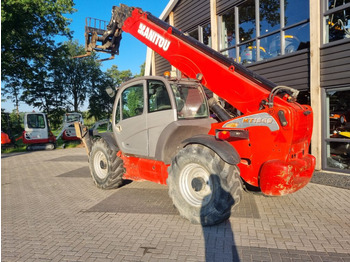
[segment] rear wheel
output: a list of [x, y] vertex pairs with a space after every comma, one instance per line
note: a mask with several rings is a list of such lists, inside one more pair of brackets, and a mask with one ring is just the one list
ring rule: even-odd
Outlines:
[[91, 151], [89, 159], [89, 165], [91, 174], [94, 181], [97, 187], [104, 189], [111, 189], [119, 187], [123, 182], [122, 177], [124, 173], [123, 160], [117, 156], [117, 151], [111, 149], [105, 140], [100, 138], [94, 141]]
[[206, 226], [217, 224], [229, 218], [231, 213], [231, 208], [239, 203], [241, 197], [242, 191], [241, 181], [239, 175], [239, 170], [237, 166], [226, 163], [212, 150], [202, 145], [189, 145], [183, 149], [173, 158], [172, 163], [168, 170], [169, 174], [167, 181], [169, 188], [169, 194], [172, 199], [174, 204], [179, 211], [180, 215], [194, 223]]

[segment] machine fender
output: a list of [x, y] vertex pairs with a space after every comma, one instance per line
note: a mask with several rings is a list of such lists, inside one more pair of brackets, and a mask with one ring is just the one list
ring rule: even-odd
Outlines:
[[223, 160], [229, 164], [234, 165], [240, 163], [240, 157], [238, 153], [234, 147], [229, 143], [227, 141], [221, 140], [216, 139], [214, 136], [208, 135], [197, 135], [183, 141], [182, 143], [184, 148], [185, 147], [190, 144], [200, 144], [209, 148], [219, 155], [222, 159]]
[[109, 146], [110, 146], [111, 150], [116, 151], [116, 152], [120, 150], [119, 149], [116, 142], [112, 132], [106, 132], [102, 133], [98, 133], [95, 137], [100, 137], [104, 139]]

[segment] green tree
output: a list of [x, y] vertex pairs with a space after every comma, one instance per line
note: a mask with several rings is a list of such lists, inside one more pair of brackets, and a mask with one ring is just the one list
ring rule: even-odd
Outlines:
[[74, 111], [79, 112], [84, 103], [94, 89], [96, 84], [96, 79], [99, 79], [102, 73], [100, 69], [100, 63], [96, 61], [96, 54], [85, 58], [74, 58], [74, 56], [80, 55], [85, 53], [85, 48], [76, 41], [67, 41], [60, 47], [55, 50], [55, 55], [45, 63], [36, 66], [31, 78], [23, 81], [23, 86], [24, 90], [21, 98], [28, 104], [38, 108], [48, 114], [51, 121], [52, 126], [57, 126], [61, 124], [62, 120], [62, 116], [65, 112]]
[[136, 74], [135, 77], [138, 77], [146, 75], [145, 74], [145, 67], [146, 63], [144, 62], [140, 67], [140, 74]]
[[118, 66], [117, 65], [113, 65], [110, 69], [107, 69], [106, 73], [109, 78], [111, 79], [112, 83], [115, 87], [118, 87], [124, 82], [129, 80], [134, 77], [133, 76], [131, 70], [124, 70], [122, 71], [118, 70]]
[[55, 46], [54, 37], [59, 35], [71, 37], [68, 27], [70, 20], [63, 16], [75, 12], [73, 0], [7, 0], [1, 2], [2, 11], [1, 14], [1, 35], [2, 33], [1, 48], [2, 57], [1, 64], [1, 68], [2, 80], [6, 80], [10, 77], [17, 77], [22, 80], [26, 78], [33, 68], [33, 66], [37, 65], [36, 61], [44, 61], [52, 56], [52, 51]]
[[114, 99], [109, 96], [105, 90], [108, 87], [114, 88], [112, 79], [107, 76], [105, 72], [101, 74], [97, 74], [94, 80], [94, 87], [89, 98], [88, 119], [94, 117], [95, 120], [110, 119], [112, 111]]
[[54, 37], [58, 35], [72, 37], [68, 28], [70, 20], [63, 16], [75, 12], [73, 0], [7, 0], [1, 2], [1, 33], [2, 37], [1, 42], [1, 79], [3, 84], [2, 89], [2, 94], [12, 96], [12, 101], [18, 105], [18, 96], [21, 94], [23, 82], [31, 78], [33, 82], [38, 81], [38, 78], [43, 77], [40, 67], [47, 64], [50, 59], [54, 56], [57, 45], [54, 41]]
[[109, 97], [105, 90], [107, 87], [111, 87], [114, 89], [119, 86], [124, 82], [132, 78], [132, 71], [128, 70], [119, 71], [117, 66], [113, 65], [112, 67], [108, 69], [105, 73], [101, 74], [96, 74], [94, 77], [94, 87], [92, 90], [91, 95], [89, 99], [89, 117], [95, 117], [96, 120], [109, 119], [111, 116], [114, 100], [113, 98]]
[[20, 115], [19, 116], [15, 110], [11, 113], [4, 112], [2, 108], [1, 113], [1, 130], [8, 134], [11, 138], [15, 137], [15, 138], [19, 137], [22, 133], [23, 129], [23, 123], [24, 113], [20, 113]]
[[4, 101], [9, 100], [15, 105], [16, 111], [17, 116], [19, 117], [19, 106], [21, 91], [22, 82], [18, 79], [13, 79], [13, 80], [6, 84], [5, 92], [2, 88], [3, 97], [5, 97]]
[[65, 59], [59, 64], [55, 70], [55, 74], [58, 78], [61, 83], [64, 87], [68, 95], [67, 104], [74, 111], [79, 111], [79, 108], [84, 105], [84, 103], [89, 93], [94, 88], [96, 76], [102, 73], [100, 69], [100, 63], [95, 59], [97, 58], [95, 52], [92, 56], [84, 58], [73, 58], [73, 57], [84, 54], [85, 50], [84, 46], [79, 45], [77, 41], [69, 41], [65, 43], [68, 51], [69, 59]]
[[23, 94], [22, 92], [21, 100], [26, 102], [27, 104], [37, 108], [49, 114], [54, 114], [54, 112], [61, 112], [65, 108], [67, 95], [64, 88], [61, 87], [65, 85], [63, 85], [59, 82], [55, 75], [55, 69], [68, 58], [68, 51], [65, 45], [55, 49], [55, 55], [51, 58], [44, 62], [36, 61], [37, 65], [33, 67], [32, 76], [22, 82]]
[[96, 62], [96, 55], [85, 58], [72, 58], [75, 56], [80, 55], [85, 53], [85, 48], [76, 41], [69, 41], [64, 43], [61, 48], [56, 49], [56, 55], [49, 60], [48, 64], [42, 64], [33, 71], [33, 77], [23, 82], [25, 90], [23, 94], [22, 99], [28, 104], [38, 108], [50, 114], [54, 111], [79, 111], [80, 107], [83, 106], [85, 101], [93, 87], [95, 75], [100, 72], [100, 63]]

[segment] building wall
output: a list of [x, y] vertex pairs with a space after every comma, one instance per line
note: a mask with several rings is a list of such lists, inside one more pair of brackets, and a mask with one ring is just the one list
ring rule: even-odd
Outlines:
[[229, 9], [233, 6], [238, 4], [239, 3], [245, 1], [243, 0], [217, 0], [217, 14], [220, 14]]
[[321, 86], [325, 88], [332, 86], [342, 86], [346, 85], [350, 86], [350, 42], [345, 42], [347, 43], [334, 44], [326, 46], [321, 48]]
[[[173, 10], [174, 16], [174, 27], [184, 32], [190, 31], [194, 29], [199, 25], [210, 22], [210, 0], [195, 1], [187, 0], [182, 0], [177, 3]], [[155, 56], [155, 64], [156, 66], [155, 71], [156, 75], [162, 75], [166, 71], [171, 71], [171, 66], [169, 62], [162, 57], [156, 53]]]
[[301, 90], [306, 90], [310, 87], [309, 78], [310, 71], [309, 62], [309, 51], [300, 51], [295, 53], [281, 57], [279, 57], [259, 63], [255, 63], [246, 67], [278, 85], [286, 85], [293, 88]]
[[171, 71], [171, 66], [169, 62], [161, 56], [159, 54], [155, 53], [155, 65], [156, 65], [155, 69], [155, 73], [157, 76], [161, 76], [167, 71]]
[[183, 0], [178, 2], [173, 11], [174, 13], [174, 24], [176, 28], [184, 32], [187, 32], [194, 29], [199, 25], [209, 22], [210, 18], [210, 0], [193, 1], [191, 0]]

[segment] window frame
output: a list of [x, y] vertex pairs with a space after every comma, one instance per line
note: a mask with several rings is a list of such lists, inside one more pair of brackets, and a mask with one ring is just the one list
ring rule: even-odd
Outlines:
[[[241, 51], [241, 47], [255, 42], [256, 50], [260, 50], [256, 54], [255, 61], [251, 63], [254, 63], [264, 61], [285, 55], [286, 54], [285, 49], [285, 33], [286, 31], [297, 27], [303, 25], [309, 24], [310, 18], [302, 20], [296, 23], [286, 26], [285, 23], [285, 4], [284, 0], [280, 0], [280, 28], [263, 35], [260, 34], [260, 0], [254, 0], [255, 6], [255, 37], [247, 41], [240, 42], [239, 27], [239, 8], [240, 2], [236, 5], [230, 9], [223, 13], [218, 16], [218, 32], [220, 41], [219, 45], [220, 49], [219, 52], [223, 53], [227, 52], [232, 49], [235, 49], [235, 57], [240, 59]], [[280, 35], [280, 39], [281, 53], [275, 57], [268, 58], [261, 61], [260, 49], [260, 45], [261, 39], [268, 37], [277, 33]], [[224, 36], [223, 35], [223, 21], [222, 19], [223, 15], [233, 10], [234, 11], [235, 19], [235, 44], [229, 47], [222, 48]], [[299, 51], [304, 51], [302, 50], [296, 50]], [[236, 61], [240, 63], [240, 61]], [[309, 35], [310, 38], [310, 32]]]
[[[43, 114], [37, 113], [33, 113], [35, 114], [28, 114], [27, 117], [27, 124], [28, 128], [33, 129], [45, 129], [47, 125], [46, 122], [45, 116]], [[29, 126], [30, 123], [29, 118], [31, 117], [35, 117], [36, 126]], [[43, 124], [43, 126], [41, 125], [39, 124]]]
[[[204, 44], [204, 28], [209, 25], [211, 27], [210, 22], [208, 22], [201, 25], [195, 26], [197, 27], [190, 31], [189, 30], [189, 35], [195, 39], [199, 41]], [[207, 46], [211, 47], [212, 45], [211, 32], [211, 28], [210, 31], [210, 35], [208, 40], [208, 44]], [[193, 33], [196, 32], [197, 30], [198, 39], [193, 36]]]
[[336, 45], [350, 41], [350, 38], [346, 39], [347, 38], [337, 40], [330, 42], [329, 41], [329, 34], [327, 22], [327, 17], [333, 14], [346, 9], [350, 7], [350, 3], [343, 5], [330, 9], [328, 9], [328, 4], [329, 0], [319, 0], [322, 1], [321, 6], [321, 28], [322, 32], [321, 37], [322, 37], [321, 42], [322, 47]]
[[[125, 120], [142, 115], [145, 111], [145, 104], [146, 106], [145, 99], [145, 85], [143, 81], [142, 82], [134, 83], [134, 84], [129, 86], [122, 90], [122, 92], [120, 96], [120, 106], [121, 116], [121, 120]], [[124, 117], [124, 102], [123, 98], [124, 92], [132, 88], [136, 88], [135, 87], [142, 89], [142, 104], [143, 102], [142, 113], [140, 114], [136, 114], [132, 116]]]
[[327, 93], [334, 91], [336, 92], [339, 91], [349, 91], [350, 93], [350, 86], [346, 86], [348, 87], [338, 87], [322, 88], [321, 97], [322, 95], [322, 104], [324, 105], [322, 108], [322, 119], [326, 120], [322, 122], [322, 154], [321, 152], [322, 158], [322, 168], [323, 170], [340, 172], [339, 171], [340, 169], [342, 173], [346, 173], [350, 174], [350, 169], [341, 169], [334, 167], [332, 167], [328, 166], [327, 159], [327, 155], [330, 154], [330, 148], [328, 144], [333, 143], [345, 143], [349, 142], [350, 144], [350, 139], [344, 138], [333, 138], [329, 137], [329, 129], [330, 131], [329, 122], [329, 103], [327, 103]]
[[[161, 80], [155, 79], [148, 79], [146, 83], [147, 93], [147, 113], [149, 114], [158, 112], [166, 110], [172, 110], [173, 108], [170, 95], [168, 89], [166, 85], [166, 83]], [[163, 88], [166, 93], [167, 94], [169, 103], [165, 106], [170, 106], [168, 109], [168, 107], [153, 109], [155, 110], [151, 110], [151, 96], [149, 91], [150, 87], [151, 86], [149, 86], [151, 82], [158, 82], [158, 83], [163, 85]], [[154, 95], [157, 93], [153, 94]]]

